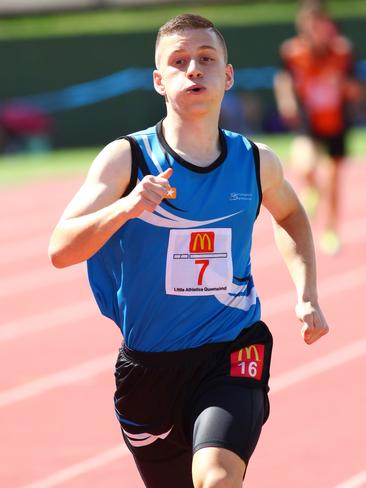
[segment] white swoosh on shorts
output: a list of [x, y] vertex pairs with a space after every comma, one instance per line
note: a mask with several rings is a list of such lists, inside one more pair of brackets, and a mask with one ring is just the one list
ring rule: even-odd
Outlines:
[[129, 443], [133, 446], [136, 447], [141, 447], [149, 445], [155, 442], [159, 439], [160, 439], [164, 440], [170, 433], [173, 428], [173, 425], [167, 432], [160, 434], [156, 435], [148, 433], [133, 434], [128, 432], [124, 429], [122, 429], [127, 438]]

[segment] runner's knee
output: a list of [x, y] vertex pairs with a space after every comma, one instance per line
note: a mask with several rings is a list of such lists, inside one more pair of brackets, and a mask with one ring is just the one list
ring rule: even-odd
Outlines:
[[218, 467], [211, 467], [201, 476], [194, 476], [194, 488], [240, 488], [242, 484], [241, 480], [236, 479], [227, 472], [224, 468]]
[[195, 488], [241, 488], [243, 477], [245, 470], [245, 462], [235, 454], [225, 449], [209, 448], [198, 450], [194, 455], [192, 467], [192, 475]]

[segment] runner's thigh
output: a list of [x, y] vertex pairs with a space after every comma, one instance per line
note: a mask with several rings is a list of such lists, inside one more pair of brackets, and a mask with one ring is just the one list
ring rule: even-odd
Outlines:
[[[176, 453], [172, 456], [164, 455], [160, 461], [148, 461], [134, 455], [135, 463], [146, 487], [149, 488], [194, 488], [192, 477], [192, 456], [191, 451], [186, 451], [184, 452]], [[157, 447], [155, 446], [155, 451]]]
[[254, 388], [236, 383], [221, 383], [203, 394], [196, 403], [193, 409], [193, 453], [204, 447], [218, 447], [225, 448], [237, 454], [247, 464], [257, 444], [261, 432], [262, 426], [268, 415], [268, 401], [266, 392], [260, 387]]

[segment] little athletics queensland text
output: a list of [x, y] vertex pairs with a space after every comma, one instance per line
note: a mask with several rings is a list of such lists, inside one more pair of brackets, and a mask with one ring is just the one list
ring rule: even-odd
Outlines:
[[176, 292], [198, 292], [223, 291], [227, 291], [227, 286], [224, 286], [220, 287], [185, 287], [187, 288], [175, 287], [174, 290]]

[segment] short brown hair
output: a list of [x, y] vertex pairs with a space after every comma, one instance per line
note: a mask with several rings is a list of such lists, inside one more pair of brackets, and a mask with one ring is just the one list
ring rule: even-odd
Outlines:
[[201, 16], [187, 13], [188, 14], [182, 14], [174, 17], [169, 20], [163, 25], [160, 28], [157, 35], [155, 47], [155, 53], [162, 37], [176, 33], [184, 31], [186, 29], [211, 29], [215, 33], [219, 40], [222, 46], [224, 53], [225, 62], [227, 62], [228, 56], [226, 43], [224, 38], [220, 31], [217, 29], [211, 21]]

